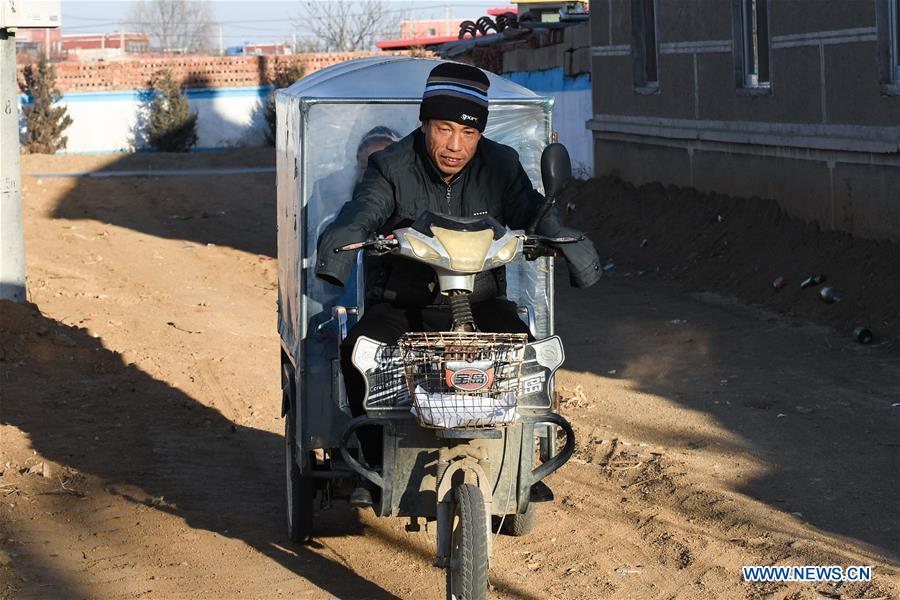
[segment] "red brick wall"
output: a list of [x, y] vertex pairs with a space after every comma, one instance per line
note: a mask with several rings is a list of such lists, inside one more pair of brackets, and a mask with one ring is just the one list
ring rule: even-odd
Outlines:
[[[161, 69], [171, 69], [175, 78], [188, 88], [254, 87], [268, 85], [278, 65], [304, 65], [306, 75], [337, 63], [366, 56], [409, 55], [405, 52], [367, 52], [363, 53], [319, 53], [273, 56], [220, 57], [197, 56], [150, 58], [122, 61], [106, 61], [75, 63], [65, 62], [56, 64], [57, 86], [61, 93], [144, 89], [154, 73]], [[19, 64], [19, 79], [21, 83], [24, 65]]]

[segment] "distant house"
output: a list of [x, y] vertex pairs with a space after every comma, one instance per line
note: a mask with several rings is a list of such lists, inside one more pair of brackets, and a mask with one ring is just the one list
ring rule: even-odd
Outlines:
[[16, 31], [16, 40], [17, 54], [35, 57], [40, 53], [57, 58], [63, 53], [61, 39], [61, 32], [59, 28], [24, 28]]
[[441, 44], [458, 39], [461, 19], [441, 19], [437, 20], [407, 20], [401, 22], [400, 33], [400, 38], [392, 40], [383, 40], [376, 42], [376, 47], [383, 51], [404, 50], [415, 48], [433, 48]]
[[244, 54], [249, 55], [290, 55], [292, 51], [290, 44], [284, 43], [270, 43], [268, 44], [245, 44], [244, 49]]
[[105, 60], [128, 57], [149, 52], [149, 39], [146, 34], [130, 32], [98, 33], [90, 34], [65, 34], [58, 29], [21, 29], [16, 32], [17, 49], [24, 54], [35, 54], [42, 52], [56, 59], [95, 60]]
[[785, 211], [821, 226], [872, 238], [900, 239], [900, 0], [857, 0], [853, 2], [824, 2], [820, 0], [707, 0], [699, 3], [680, 0], [594, 0], [591, 15], [593, 115], [587, 126], [593, 131], [595, 175], [616, 174], [635, 184], [659, 182], [738, 196], [775, 199]]
[[554, 1], [542, 0], [518, 0], [516, 3], [520, 17], [527, 13], [530, 13], [530, 18], [538, 22], [548, 23], [549, 22], [559, 22], [562, 15], [578, 15], [585, 14], [588, 9], [588, 2], [585, 0]]
[[102, 34], [63, 34], [61, 38], [62, 49], [65, 54], [76, 56], [79, 60], [90, 60], [120, 58], [146, 53], [150, 51], [150, 40], [146, 34], [130, 32], [117, 32]]
[[290, 44], [284, 43], [261, 43], [259, 44], [247, 42], [243, 44], [226, 48], [225, 54], [229, 56], [269, 55], [288, 55], [292, 54], [292, 49]]
[[459, 27], [461, 19], [435, 19], [433, 20], [405, 20], [401, 22], [400, 33], [400, 37], [404, 39], [413, 38], [445, 37], [458, 35]]

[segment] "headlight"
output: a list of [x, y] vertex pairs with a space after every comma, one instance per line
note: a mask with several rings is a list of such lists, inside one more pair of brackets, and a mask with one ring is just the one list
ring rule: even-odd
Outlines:
[[513, 237], [495, 254], [495, 261], [504, 262], [509, 262], [515, 256], [518, 245], [519, 238]]
[[405, 238], [416, 257], [428, 260], [437, 260], [441, 259], [441, 255], [436, 251], [424, 242], [415, 237], [406, 234]]

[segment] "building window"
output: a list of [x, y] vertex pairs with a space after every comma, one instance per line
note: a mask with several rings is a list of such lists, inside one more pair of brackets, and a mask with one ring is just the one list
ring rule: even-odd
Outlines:
[[880, 78], [883, 92], [889, 95], [900, 95], [900, 0], [876, 0], [876, 14], [878, 34], [878, 46]]
[[656, 0], [632, 0], [632, 47], [634, 86], [637, 91], [647, 90], [652, 91], [658, 91], [658, 45]]
[[737, 88], [768, 90], [771, 84], [771, 77], [769, 11], [769, 0], [733, 0], [733, 25], [736, 81]]
[[428, 35], [429, 37], [433, 37], [437, 35], [437, 31], [436, 28], [429, 28], [428, 31]]
[[890, 20], [890, 34], [891, 58], [890, 65], [892, 73], [892, 83], [900, 83], [900, 0], [889, 0]]

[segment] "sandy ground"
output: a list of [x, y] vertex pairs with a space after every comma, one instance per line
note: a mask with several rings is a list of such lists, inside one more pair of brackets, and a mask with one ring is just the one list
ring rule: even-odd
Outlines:
[[[310, 545], [293, 545], [284, 538], [278, 340], [275, 327], [274, 187], [271, 173], [214, 177], [70, 179], [23, 178], [30, 305], [0, 304], [0, 472], [0, 598], [442, 598], [443, 574], [431, 566], [433, 541], [430, 532], [407, 533], [398, 519], [379, 519], [339, 503], [317, 515], [317, 535]], [[609, 277], [588, 291], [570, 290], [561, 271], [557, 312], [568, 360], [558, 379], [564, 410], [579, 434], [576, 457], [549, 481], [558, 499], [541, 507], [539, 526], [528, 538], [498, 537], [491, 572], [493, 598], [833, 598], [900, 598], [900, 435], [900, 368], [890, 347], [854, 345], [843, 330], [833, 330], [711, 293], [696, 293], [665, 274], [625, 277], [630, 265], [618, 260]], [[871, 583], [748, 584], [742, 581], [739, 567], [750, 564], [873, 565]], [[24, 172], [77, 171], [92, 168], [134, 168], [131, 158], [25, 157]], [[151, 166], [243, 165], [242, 156], [228, 153], [210, 157], [140, 157]], [[598, 240], [602, 253], [617, 254], [611, 237]]]

